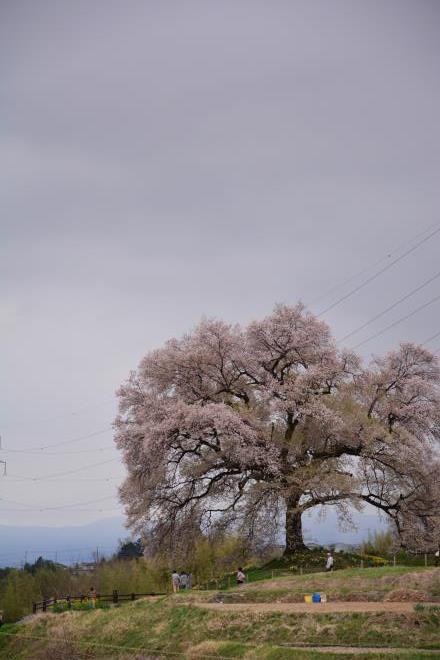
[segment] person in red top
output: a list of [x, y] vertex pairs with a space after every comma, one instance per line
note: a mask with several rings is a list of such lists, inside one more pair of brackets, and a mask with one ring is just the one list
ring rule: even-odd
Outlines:
[[91, 586], [89, 591], [88, 598], [91, 600], [93, 607], [96, 607], [96, 602], [97, 596], [95, 588], [92, 586]]

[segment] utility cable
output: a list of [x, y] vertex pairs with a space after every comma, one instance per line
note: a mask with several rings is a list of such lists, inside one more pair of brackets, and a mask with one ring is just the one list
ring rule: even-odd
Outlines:
[[81, 506], [86, 506], [90, 504], [95, 504], [115, 498], [115, 494], [110, 496], [108, 496], [88, 501], [64, 505], [54, 506], [39, 506], [31, 505], [13, 500], [6, 499], [4, 498], [0, 498], [0, 502], [5, 502], [8, 504], [13, 504], [18, 505], [24, 507], [23, 511], [40, 511], [63, 510], [75, 508]]
[[318, 314], [318, 318], [330, 311], [376, 279], [395, 265], [407, 256], [412, 253], [431, 238], [440, 232], [440, 227], [437, 227], [436, 229], [401, 255], [395, 259], [351, 290], [346, 294], [338, 299]]
[[319, 296], [311, 301], [310, 305], [314, 305], [332, 293], [366, 273], [376, 266], [389, 259], [403, 248], [411, 244], [416, 240], [434, 227], [438, 226], [437, 222], [428, 226], [421, 232], [419, 232], [411, 238], [400, 243], [398, 247], [384, 255], [379, 259], [370, 264], [364, 268], [335, 285]]
[[[64, 510], [64, 513], [121, 513], [121, 509], [110, 509], [100, 508], [86, 509], [77, 508], [69, 510]], [[45, 512], [46, 510], [42, 510], [34, 509], [32, 510], [28, 509], [24, 509], [10, 508], [4, 509], [0, 509], [0, 513], [30, 513]]]
[[70, 439], [46, 445], [39, 445], [33, 446], [28, 448], [28, 450], [40, 450], [40, 451], [56, 447], [70, 444], [82, 441], [102, 434], [112, 430], [112, 427], [107, 427], [99, 431], [97, 431]]
[[[367, 321], [357, 328], [347, 334], [343, 337], [337, 340], [337, 343], [339, 343], [346, 340], [380, 318], [403, 302], [407, 300], [432, 282], [440, 277], [440, 271], [425, 281], [420, 285], [408, 293], [379, 313]], [[430, 338], [433, 339], [434, 337]]]
[[91, 546], [84, 547], [66, 548], [59, 548], [29, 549], [23, 550], [19, 552], [15, 551], [12, 551], [4, 553], [0, 553], [0, 557], [12, 556], [16, 556], [18, 554], [28, 555], [45, 554], [60, 554], [82, 552], [90, 551], [94, 551], [98, 548], [100, 550], [112, 550], [118, 545], [108, 546], [104, 546], [98, 543]]
[[57, 419], [61, 419], [68, 416], [74, 416], [86, 410], [101, 408], [105, 406], [115, 402], [115, 398], [112, 398], [97, 404], [92, 404], [79, 408], [75, 411], [66, 412], [53, 416], [41, 419], [21, 420], [18, 422], [13, 422], [13, 424], [6, 424], [1, 426], [6, 427], [14, 426], [17, 424], [21, 425], [26, 424], [35, 424], [49, 422]]
[[[105, 461], [102, 461], [69, 471], [53, 473], [51, 474], [39, 476], [21, 476], [21, 479], [25, 481], [39, 481], [50, 480], [55, 477], [60, 477], [78, 473], [88, 469], [104, 465], [113, 462], [119, 461], [119, 458], [113, 458]], [[10, 476], [14, 477], [18, 477], [19, 475], [11, 474]]]
[[431, 305], [440, 299], [440, 295], [438, 295], [433, 298], [427, 302], [421, 305], [417, 308], [406, 315], [398, 319], [381, 330], [371, 336], [360, 342], [352, 348], [356, 349], [368, 342], [380, 336], [400, 323], [415, 315], [415, 314]]
[[424, 341], [421, 345], [424, 346], [428, 343], [430, 342], [439, 336], [440, 336], [440, 330], [433, 335]]
[[[75, 639], [72, 645], [83, 645], [110, 650], [126, 652], [139, 652], [151, 654], [158, 657], [163, 656], [181, 657], [182, 658], [187, 657], [186, 652], [182, 652], [157, 649], [145, 646], [139, 646], [137, 647], [84, 640]], [[48, 642], [52, 640], [50, 635], [36, 635], [27, 633], [23, 635], [16, 632], [0, 631], [0, 638], [4, 635], [12, 637], [18, 640], [36, 640]], [[218, 660], [226, 660], [232, 656], [227, 656], [216, 654], [202, 653], [196, 656], [201, 659]]]
[[[61, 483], [70, 482], [120, 482], [123, 476], [119, 477], [106, 477], [72, 478], [51, 478], [50, 481], [53, 482], [63, 482]], [[29, 480], [29, 477], [13, 474], [15, 475], [8, 475], [6, 478], [8, 482], [20, 482]], [[37, 481], [37, 478], [32, 480]]]
[[[44, 456], [61, 456], [65, 455], [78, 454], [100, 452], [105, 451], [116, 450], [116, 448], [113, 444], [112, 446], [100, 447], [91, 449], [77, 450], [67, 450], [56, 452], [48, 452], [44, 451]], [[40, 451], [29, 449], [30, 450], [22, 449], [5, 449], [3, 447], [0, 451], [7, 453], [17, 453], [31, 455], [43, 455]]]

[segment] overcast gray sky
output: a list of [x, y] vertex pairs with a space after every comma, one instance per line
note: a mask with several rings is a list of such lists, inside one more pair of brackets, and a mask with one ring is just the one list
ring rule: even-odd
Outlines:
[[[0, 10], [1, 124], [0, 430], [9, 476], [0, 480], [0, 523], [69, 525], [114, 515], [119, 508], [114, 493], [124, 471], [112, 446], [111, 422], [115, 414], [114, 391], [146, 351], [192, 327], [205, 314], [243, 323], [269, 313], [276, 300], [292, 304], [301, 299], [317, 313], [418, 242], [439, 224], [440, 133], [439, 40], [440, 4], [432, 0], [218, 1], [2, 0]], [[323, 316], [340, 338], [439, 271], [440, 232], [358, 292]], [[360, 348], [363, 355], [389, 350], [401, 339], [423, 341], [440, 330], [440, 300]], [[440, 294], [439, 279], [346, 342], [350, 347]], [[32, 453], [21, 452], [102, 431], [100, 435]], [[366, 273], [332, 292], [327, 290], [364, 268]]]

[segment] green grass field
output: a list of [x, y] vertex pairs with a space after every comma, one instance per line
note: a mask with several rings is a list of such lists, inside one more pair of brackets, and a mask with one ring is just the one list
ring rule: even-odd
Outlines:
[[[331, 613], [305, 614], [276, 612], [222, 611], [207, 610], [197, 605], [198, 601], [215, 597], [213, 592], [190, 592], [164, 597], [154, 601], [142, 600], [110, 609], [37, 615], [25, 623], [6, 625], [0, 629], [0, 659], [23, 660], [98, 658], [198, 658], [244, 658], [248, 659], [331, 658], [352, 657], [349, 652], [343, 655], [335, 647], [331, 653], [297, 648], [305, 645], [315, 647], [339, 646], [395, 649], [392, 653], [370, 650], [356, 654], [355, 658], [409, 658], [440, 657], [440, 607], [417, 605], [405, 614], [377, 613]], [[380, 581], [385, 582], [384, 593], [404, 579], [407, 584], [431, 586], [440, 580], [440, 572], [386, 567], [367, 569], [349, 569], [330, 574], [291, 576], [276, 579], [285, 581], [283, 588], [298, 594], [314, 590], [324, 584], [337, 583], [337, 588], [349, 592], [353, 585], [377, 592]], [[271, 579], [246, 586], [242, 593], [254, 594], [252, 602], [264, 602], [257, 599], [276, 592]]]

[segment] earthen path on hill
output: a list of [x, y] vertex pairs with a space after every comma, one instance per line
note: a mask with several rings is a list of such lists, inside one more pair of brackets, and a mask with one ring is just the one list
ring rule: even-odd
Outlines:
[[[342, 612], [346, 613], [361, 612], [409, 613], [414, 611], [415, 602], [370, 602], [366, 601], [354, 602], [349, 601], [345, 602], [339, 601], [323, 603], [314, 603], [310, 604], [306, 603], [210, 603], [202, 601], [193, 601], [193, 604], [200, 607], [218, 611], [230, 612], [237, 611], [263, 613], [268, 612], [291, 613], [307, 613], [316, 614]], [[439, 607], [439, 603], [423, 603], [424, 607], [432, 605]]]

